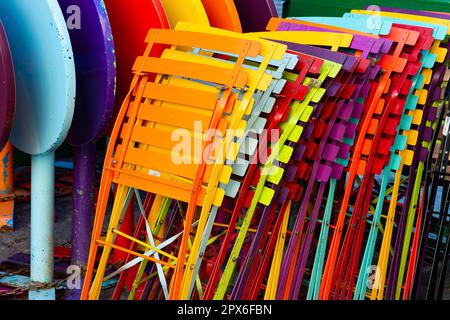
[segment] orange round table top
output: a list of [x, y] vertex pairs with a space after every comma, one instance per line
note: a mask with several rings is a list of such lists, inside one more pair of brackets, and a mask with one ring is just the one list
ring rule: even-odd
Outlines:
[[233, 0], [202, 0], [203, 5], [206, 12], [208, 16], [211, 26], [237, 32], [242, 32], [242, 28], [238, 12], [235, 5]]

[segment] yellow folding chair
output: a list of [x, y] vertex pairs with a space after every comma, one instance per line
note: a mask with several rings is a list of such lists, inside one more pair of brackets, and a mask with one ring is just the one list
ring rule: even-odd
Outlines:
[[[200, 216], [197, 232], [192, 245], [186, 271], [182, 284], [182, 299], [187, 299], [190, 295], [202, 260], [200, 251], [204, 251], [208, 239], [217, 213], [218, 206], [216, 205], [210, 213], [208, 207], [203, 207]], [[267, 70], [270, 64], [279, 65], [284, 56], [286, 50], [286, 46], [268, 41], [250, 37], [215, 28], [206, 28], [201, 25], [197, 25], [186, 23], [180, 23], [176, 26], [176, 30], [184, 30], [200, 32], [206, 31], [221, 35], [234, 36], [244, 39], [260, 42], [262, 48], [261, 52], [262, 60], [258, 60], [256, 64], [259, 76], [257, 81], [266, 81], [268, 74], [270, 81], [274, 71]], [[249, 97], [255, 93], [258, 83], [251, 85], [246, 93]], [[241, 144], [249, 130], [248, 126], [243, 137], [240, 138]], [[248, 112], [247, 114], [257, 118], [260, 115]], [[264, 88], [258, 88], [266, 91], [268, 87], [266, 82]], [[256, 68], [254, 63], [251, 68]], [[261, 108], [255, 108], [260, 112]], [[274, 61], [279, 61], [278, 63]], [[249, 124], [251, 119], [250, 117]]]

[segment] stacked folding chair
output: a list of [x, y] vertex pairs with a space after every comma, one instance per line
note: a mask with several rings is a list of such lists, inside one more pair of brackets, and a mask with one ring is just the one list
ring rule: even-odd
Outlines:
[[[285, 289], [284, 297], [286, 298], [299, 295], [299, 290], [304, 276], [306, 263], [308, 258], [317, 219], [320, 209], [320, 204], [323, 197], [326, 186], [331, 174], [333, 179], [339, 179], [342, 173], [344, 167], [342, 162], [348, 158], [349, 149], [351, 144], [345, 144], [344, 138], [350, 139], [354, 138], [356, 126], [355, 123], [361, 116], [362, 110], [362, 106], [361, 102], [367, 98], [367, 84], [364, 79], [374, 78], [377, 73], [375, 67], [374, 71], [369, 68], [369, 61], [367, 58], [369, 52], [376, 39], [368, 39], [365, 53], [361, 57], [357, 58], [353, 56], [342, 54], [347, 61], [343, 66], [347, 68], [347, 75], [343, 74], [342, 78], [353, 81], [342, 88], [341, 92], [343, 101], [339, 102], [334, 108], [335, 115], [333, 121], [328, 124], [330, 131], [332, 143], [327, 144], [327, 137], [319, 137], [319, 143], [321, 140], [321, 150], [325, 148], [323, 156], [327, 161], [338, 160], [333, 166], [328, 166], [320, 167], [317, 162], [320, 186], [314, 201], [315, 205], [308, 223], [306, 235], [300, 251], [300, 259], [296, 268], [297, 273], [296, 288], [293, 294]], [[297, 225], [299, 229], [294, 229], [300, 236], [292, 239], [290, 245], [296, 241], [297, 247], [301, 237], [302, 229], [305, 223], [307, 206], [310, 199], [314, 181], [307, 177], [304, 182], [310, 181], [302, 200], [302, 212], [297, 215]], [[316, 27], [306, 26], [299, 23], [288, 23], [276, 21], [279, 30], [282, 29], [294, 30], [314, 28], [314, 30], [320, 30]], [[358, 40], [359, 35], [355, 35], [349, 48], [357, 49], [361, 49]], [[281, 278], [285, 281], [284, 285], [290, 287], [291, 279]], [[310, 143], [306, 146], [308, 150], [314, 150], [315, 146]], [[285, 267], [295, 262], [286, 260]], [[299, 171], [307, 172], [311, 170], [307, 167]], [[349, 65], [348, 60], [354, 59], [353, 65]], [[322, 131], [325, 126], [319, 124], [318, 128]], [[356, 70], [354, 75], [348, 74], [351, 70]], [[378, 46], [374, 51], [380, 50], [382, 46]], [[354, 122], [347, 123], [352, 117]], [[334, 124], [338, 116], [340, 121]], [[341, 104], [345, 103], [341, 110]], [[287, 249], [293, 250], [292, 247]], [[357, 84], [354, 83], [358, 80]]]
[[[221, 300], [324, 299], [344, 300], [442, 298], [450, 246], [449, 234], [450, 174], [447, 165], [450, 150], [449, 78], [450, 14], [383, 8], [379, 11], [355, 10], [338, 18], [327, 17], [271, 18], [265, 32], [239, 33], [238, 12], [245, 30], [260, 30], [261, 21], [251, 21], [257, 28], [250, 28], [242, 18], [249, 10], [242, 0], [236, 10], [231, 1], [204, 1], [189, 1], [202, 15], [207, 14], [210, 23], [193, 23], [177, 9], [166, 4], [173, 30], [151, 29], [148, 34], [146, 50], [133, 67], [134, 78], [115, 125], [105, 161], [92, 238], [88, 267], [82, 294], [82, 299], [100, 299], [102, 281], [119, 278], [112, 298]], [[130, 203], [135, 203], [141, 214], [131, 234], [121, 231], [123, 215]], [[106, 272], [111, 250], [123, 251], [128, 257], [112, 272]], [[113, 184], [115, 197], [109, 197]]]
[[[175, 264], [162, 263], [174, 269], [170, 295], [179, 296], [185, 269], [186, 254], [188, 247], [190, 228], [196, 228], [200, 236], [206, 222], [204, 218], [197, 222], [193, 220], [199, 205], [205, 218], [213, 206], [220, 206], [226, 191], [220, 185], [228, 183], [233, 168], [229, 165], [237, 158], [236, 139], [241, 138], [233, 134], [243, 134], [246, 124], [244, 117], [251, 115], [254, 104], [253, 95], [256, 89], [267, 90], [273, 76], [264, 72], [271, 58], [283, 57], [283, 46], [262, 47], [258, 42], [205, 33], [201, 34], [187, 31], [170, 31], [158, 30], [149, 32], [147, 39], [149, 44], [145, 54], [137, 59], [134, 69], [136, 74], [131, 91], [122, 108], [111, 142], [107, 160], [102, 185], [105, 190], [105, 202], [98, 205], [93, 239], [105, 247], [89, 295], [92, 299], [97, 293], [103, 276], [101, 267], [106, 264], [110, 249], [115, 247], [113, 243], [123, 207], [135, 195], [144, 215], [144, 206], [136, 189], [171, 198], [188, 204], [184, 213], [185, 230], [180, 237], [179, 254]], [[102, 213], [106, 210], [107, 198], [111, 182], [117, 183], [118, 189], [106, 239], [99, 241], [102, 223]], [[173, 164], [173, 135], [182, 134], [191, 140], [185, 142], [188, 146], [201, 145], [200, 152], [185, 150], [175, 156], [186, 164]], [[243, 64], [248, 57], [256, 58], [261, 54], [266, 54], [259, 68], [246, 71]], [[231, 54], [237, 58], [236, 62], [213, 60], [210, 56], [211, 51]], [[160, 57], [149, 57], [153, 47], [159, 45], [168, 46]], [[204, 55], [186, 51], [188, 48], [205, 50]], [[168, 289], [160, 271], [163, 290], [168, 297]], [[156, 247], [150, 231], [150, 249]], [[95, 245], [90, 252], [94, 262], [96, 250]], [[158, 259], [160, 253], [156, 251], [154, 258]], [[216, 148], [210, 143], [208, 148], [207, 142], [215, 142]], [[195, 158], [205, 157], [205, 162]], [[194, 241], [193, 246], [199, 246], [198, 241]]]

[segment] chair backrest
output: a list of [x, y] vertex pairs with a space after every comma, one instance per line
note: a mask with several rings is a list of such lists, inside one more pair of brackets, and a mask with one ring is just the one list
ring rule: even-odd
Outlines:
[[352, 34], [339, 33], [327, 32], [305, 31], [300, 31], [282, 32], [272, 31], [274, 32], [269, 32], [251, 33], [252, 35], [271, 40], [305, 44], [308, 45], [320, 46], [329, 47], [332, 51], [336, 51], [342, 47], [347, 48], [351, 45], [353, 38]]
[[[183, 180], [194, 180], [197, 175], [198, 161], [204, 159], [195, 159], [196, 154], [184, 150], [185, 164], [174, 164], [171, 152], [178, 142], [171, 139], [174, 129], [186, 129], [194, 139], [198, 135], [198, 131], [206, 133], [207, 130], [221, 128], [223, 133], [228, 126], [223, 114], [224, 110], [231, 112], [236, 109], [233, 103], [242, 104], [231, 95], [233, 87], [240, 91], [247, 86], [250, 80], [246, 71], [242, 69], [243, 58], [249, 55], [255, 57], [259, 50], [258, 44], [247, 41], [206, 34], [200, 34], [192, 32], [156, 30], [150, 32], [147, 38], [149, 45], [146, 52], [154, 45], [165, 45], [173, 47], [166, 49], [160, 58], [145, 56], [138, 58], [133, 69], [136, 73], [157, 74], [155, 80], [147, 83], [141, 95], [142, 105], [134, 119], [129, 113], [127, 122], [134, 126], [124, 125], [119, 136], [122, 140], [115, 154], [119, 168], [125, 163], [151, 169], [154, 177], [161, 181], [170, 177], [179, 176], [179, 184], [184, 186]], [[197, 47], [207, 50], [218, 50], [238, 55], [238, 63], [225, 65], [208, 63], [187, 55], [183, 47]], [[179, 191], [172, 193], [173, 189], [169, 185], [165, 190], [160, 184], [155, 190], [150, 182], [143, 189], [187, 202], [192, 198], [189, 188], [184, 193]], [[208, 166], [202, 181], [209, 182], [212, 166]], [[129, 185], [126, 174], [120, 174], [124, 180], [118, 178], [116, 182]], [[242, 112], [241, 118], [249, 107], [249, 99], [243, 99], [245, 108]], [[240, 51], [240, 47], [248, 47], [243, 55]], [[195, 123], [200, 120], [201, 128], [195, 128]], [[205, 137], [200, 136], [200, 145], [203, 145]], [[145, 150], [136, 146], [140, 144], [146, 145]], [[200, 196], [198, 205], [204, 200]], [[151, 177], [151, 172], [144, 175]], [[256, 89], [258, 81], [253, 85]], [[146, 123], [154, 123], [150, 127]], [[126, 153], [122, 147], [127, 148]], [[213, 59], [205, 56], [208, 60]]]
[[450, 31], [447, 20], [425, 17], [419, 17], [421, 20], [415, 20], [409, 15], [403, 15], [395, 13], [386, 13], [380, 12], [380, 15], [375, 17], [371, 16], [372, 11], [352, 11], [352, 13], [347, 13], [343, 16], [364, 21], [368, 21], [368, 19], [376, 19], [376, 21], [386, 21], [390, 23], [394, 23], [412, 25], [420, 27], [431, 28], [433, 29], [433, 36], [435, 39], [434, 45], [431, 51], [432, 53], [437, 55], [437, 59], [436, 61], [440, 63], [444, 61], [447, 55], [448, 51], [447, 49], [440, 46], [442, 41], [450, 32]]
[[[360, 56], [363, 58], [368, 58], [370, 54], [375, 55], [379, 54], [384, 44], [382, 39], [357, 34], [353, 34], [353, 38], [349, 48], [355, 50], [360, 51]], [[328, 27], [311, 26], [311, 25], [299, 23], [289, 23], [287, 19], [286, 21], [281, 22], [276, 30], [283, 31], [310, 31], [333, 32], [339, 32], [333, 30]], [[352, 33], [349, 30], [348, 33]]]
[[[407, 9], [397, 8], [385, 7], [384, 6], [380, 7], [381, 12], [382, 11], [399, 13], [411, 15], [415, 15], [429, 17], [445, 19], [449, 19], [449, 17], [450, 13], [442, 12], [438, 12], [424, 11]], [[370, 6], [366, 6], [365, 10], [370, 10]]]
[[447, 27], [447, 30], [450, 26], [450, 20], [446, 19], [441, 19], [429, 16], [426, 16], [411, 14], [395, 12], [382, 11], [362, 10], [351, 10], [351, 13], [367, 15], [375, 15], [375, 17], [382, 16], [380, 17], [395, 18], [418, 22], [433, 23], [441, 25]]
[[341, 28], [354, 30], [365, 33], [376, 35], [386, 35], [390, 33], [391, 27], [391, 23], [386, 23], [382, 22], [375, 24], [369, 24], [365, 21], [362, 21], [343, 16], [345, 18], [339, 17], [296, 17], [290, 18], [302, 21], [324, 24]]

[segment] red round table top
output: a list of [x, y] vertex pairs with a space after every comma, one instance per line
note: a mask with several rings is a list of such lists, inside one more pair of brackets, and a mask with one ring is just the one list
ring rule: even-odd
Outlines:
[[143, 54], [146, 48], [145, 38], [150, 28], [169, 28], [169, 24], [159, 0], [135, 0], [131, 1], [115, 0], [104, 0], [106, 7], [113, 34], [116, 57], [117, 69], [117, 87], [115, 109], [114, 113], [116, 117], [121, 105], [129, 90], [131, 82], [133, 77], [132, 68], [137, 57]]
[[0, 23], [0, 149], [3, 149], [9, 137], [11, 131], [15, 109], [15, 90], [14, 71], [12, 59], [8, 41], [2, 24]]

